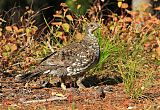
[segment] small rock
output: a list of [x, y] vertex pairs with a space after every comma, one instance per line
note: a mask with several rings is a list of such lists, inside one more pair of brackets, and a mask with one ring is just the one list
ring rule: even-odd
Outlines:
[[103, 87], [96, 86], [98, 87], [95, 88], [100, 98], [105, 98], [105, 95]]
[[113, 87], [111, 86], [106, 85], [104, 88], [104, 92], [113, 92]]

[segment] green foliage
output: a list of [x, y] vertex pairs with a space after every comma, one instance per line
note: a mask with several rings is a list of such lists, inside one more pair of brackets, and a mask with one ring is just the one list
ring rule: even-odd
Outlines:
[[67, 0], [66, 3], [68, 6], [76, 16], [80, 16], [85, 14], [87, 11], [87, 10], [90, 6], [93, 0]]
[[96, 68], [94, 69], [99, 70], [100, 70], [104, 67], [103, 66], [109, 58], [113, 57], [113, 55], [117, 53], [119, 50], [118, 51], [119, 48], [115, 45], [117, 44], [112, 43], [109, 39], [105, 37], [103, 39], [100, 31], [99, 29], [98, 35], [97, 33], [99, 41], [100, 49], [101, 50], [99, 63], [98, 63]]

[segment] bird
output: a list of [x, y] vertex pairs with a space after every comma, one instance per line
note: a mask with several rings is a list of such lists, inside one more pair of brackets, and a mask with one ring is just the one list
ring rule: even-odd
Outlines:
[[85, 34], [84, 38], [81, 41], [77, 42], [76, 41], [71, 43], [70, 44], [63, 47], [61, 49], [54, 52], [50, 55], [43, 59], [39, 65], [34, 69], [25, 73], [17, 75], [14, 79], [18, 82], [24, 82], [29, 81], [43, 74], [51, 74], [56, 77], [59, 77], [61, 80], [61, 86], [65, 91], [66, 87], [65, 84], [66, 80], [73, 78], [76, 80], [76, 83], [79, 88], [85, 88], [85, 87], [82, 83], [83, 78], [84, 80], [85, 73], [98, 64], [100, 57], [100, 46], [98, 42], [98, 38], [92, 33], [100, 27], [101, 26], [97, 23], [93, 22], [86, 24]]

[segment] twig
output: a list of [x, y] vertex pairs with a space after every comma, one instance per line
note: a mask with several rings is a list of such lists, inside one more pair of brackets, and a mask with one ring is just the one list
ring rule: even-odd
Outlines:
[[36, 100], [32, 100], [23, 102], [24, 104], [33, 103], [39, 103], [42, 102], [40, 103], [45, 102], [53, 101], [60, 100], [66, 100], [68, 98], [66, 97], [61, 97], [53, 96], [53, 97], [46, 99]]

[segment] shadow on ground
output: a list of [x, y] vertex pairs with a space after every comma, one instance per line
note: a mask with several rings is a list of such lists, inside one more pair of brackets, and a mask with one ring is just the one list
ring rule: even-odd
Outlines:
[[[118, 76], [110, 77], [107, 76], [102, 78], [98, 78], [95, 74], [95, 76], [90, 76], [85, 78], [82, 82], [84, 86], [88, 88], [93, 86], [108, 85], [113, 85], [118, 84], [123, 82], [123, 81], [122, 77]], [[73, 87], [77, 87], [78, 89], [78, 86], [74, 83], [76, 82], [71, 82], [73, 83], [67, 83], [66, 85], [68, 88], [72, 86]], [[55, 85], [58, 87], [60, 87], [60, 82], [57, 82]]]

